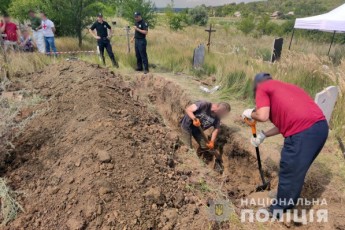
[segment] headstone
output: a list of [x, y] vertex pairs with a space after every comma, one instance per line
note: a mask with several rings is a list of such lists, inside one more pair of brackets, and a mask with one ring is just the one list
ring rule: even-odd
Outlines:
[[274, 40], [273, 49], [271, 58], [271, 62], [274, 63], [275, 61], [279, 61], [279, 60], [281, 56], [283, 45], [283, 38], [278, 38]]
[[193, 67], [195, 68], [199, 68], [203, 66], [205, 57], [205, 46], [202, 44], [200, 45], [194, 50], [193, 61]]
[[315, 99], [316, 104], [318, 104], [321, 109], [326, 117], [327, 121], [330, 122], [331, 116], [335, 106], [339, 92], [339, 91], [338, 87], [334, 86], [330, 86], [321, 92], [317, 93]]

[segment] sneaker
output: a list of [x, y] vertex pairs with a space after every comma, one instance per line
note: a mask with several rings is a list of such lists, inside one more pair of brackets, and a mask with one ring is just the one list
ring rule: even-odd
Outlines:
[[144, 70], [144, 74], [150, 73], [149, 72], [149, 70]]

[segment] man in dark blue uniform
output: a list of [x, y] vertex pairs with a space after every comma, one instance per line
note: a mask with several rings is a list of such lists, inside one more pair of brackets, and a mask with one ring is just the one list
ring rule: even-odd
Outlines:
[[[119, 66], [115, 58], [114, 54], [112, 50], [112, 47], [110, 43], [110, 39], [112, 34], [112, 30], [110, 25], [105, 21], [103, 20], [103, 16], [101, 13], [97, 15], [97, 21], [93, 24], [89, 30], [90, 32], [97, 40], [98, 45], [101, 57], [104, 65], [105, 65], [104, 49], [106, 49], [114, 67], [118, 68]], [[94, 30], [96, 30], [97, 34], [94, 33]]]
[[148, 63], [148, 59], [146, 50], [147, 44], [146, 36], [148, 33], [148, 24], [143, 20], [141, 15], [138, 11], [134, 13], [135, 21], [135, 27], [134, 25], [135, 34], [133, 39], [135, 39], [135, 49], [137, 61], [137, 66], [136, 71], [140, 71], [144, 70], [144, 72], [146, 75], [149, 71]]

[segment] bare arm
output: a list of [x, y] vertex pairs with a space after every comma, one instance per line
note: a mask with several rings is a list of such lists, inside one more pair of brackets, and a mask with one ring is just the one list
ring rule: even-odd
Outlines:
[[112, 37], [113, 33], [112, 29], [109, 29], [109, 32], [108, 36], [109, 38]]
[[99, 39], [101, 38], [95, 34], [94, 30], [90, 29], [89, 30], [90, 33], [94, 38]]
[[55, 27], [54, 27], [52, 27], [52, 30], [55, 35], [56, 29]]
[[194, 114], [194, 112], [198, 109], [196, 104], [191, 104], [193, 105], [188, 106], [185, 111], [188, 116], [193, 120], [196, 118]]
[[212, 133], [211, 141], [214, 142], [215, 142], [216, 139], [218, 135], [219, 131], [218, 127], [217, 129], [215, 129]]
[[134, 29], [139, 32], [145, 35], [149, 34], [148, 33], [148, 31], [146, 30], [139, 29], [138, 27], [134, 26]]
[[252, 120], [253, 119], [260, 122], [265, 122], [269, 120], [270, 111], [270, 107], [263, 107], [253, 112], [251, 116], [252, 116]]
[[264, 132], [264, 133], [266, 137], [270, 137], [280, 134], [279, 129], [276, 127], [273, 128], [269, 130]]
[[3, 21], [3, 25], [0, 27], [0, 31], [1, 33], [5, 32], [6, 23]]

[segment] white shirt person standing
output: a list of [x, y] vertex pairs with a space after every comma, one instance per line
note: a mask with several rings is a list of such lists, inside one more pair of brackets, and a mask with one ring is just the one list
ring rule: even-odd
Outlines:
[[55, 44], [55, 34], [54, 34], [56, 30], [53, 22], [47, 18], [46, 14], [42, 12], [41, 14], [42, 24], [42, 30], [45, 42], [46, 52], [48, 54], [50, 54], [52, 49], [52, 52], [57, 53], [57, 50]]

